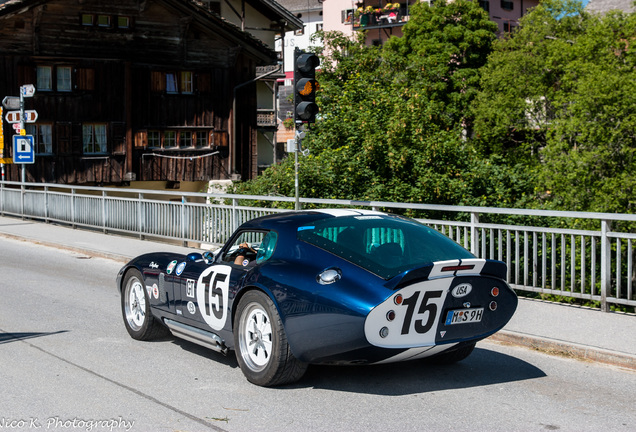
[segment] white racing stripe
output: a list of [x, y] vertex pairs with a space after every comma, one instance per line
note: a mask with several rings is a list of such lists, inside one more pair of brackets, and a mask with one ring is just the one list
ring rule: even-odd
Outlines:
[[375, 364], [380, 364], [397, 362], [420, 359], [432, 356], [450, 348], [456, 345], [455, 343], [453, 344], [448, 344], [429, 347], [417, 348], [412, 348], [402, 352], [401, 353], [378, 362], [373, 363]]
[[360, 210], [338, 209], [320, 209], [315, 211], [326, 214], [336, 217], [352, 216], [369, 215], [385, 215], [385, 213], [369, 210]]

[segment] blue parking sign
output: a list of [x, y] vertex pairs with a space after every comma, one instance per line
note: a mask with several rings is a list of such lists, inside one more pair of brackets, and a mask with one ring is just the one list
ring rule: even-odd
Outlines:
[[14, 164], [34, 164], [34, 143], [33, 136], [29, 135], [13, 135], [13, 160]]

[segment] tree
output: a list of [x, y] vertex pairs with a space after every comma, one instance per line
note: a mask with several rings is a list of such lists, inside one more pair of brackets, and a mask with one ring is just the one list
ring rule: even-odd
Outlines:
[[498, 42], [483, 71], [482, 91], [474, 103], [476, 143], [483, 154], [498, 154], [516, 170], [521, 165], [535, 174], [536, 206], [567, 210], [617, 212], [634, 212], [636, 190], [633, 174], [636, 162], [634, 158], [636, 115], [636, 55], [633, 46], [636, 36], [636, 22], [634, 14], [613, 13], [605, 16], [589, 15], [577, 1], [546, 0], [521, 20], [520, 28], [512, 37]]
[[[492, 160], [482, 159], [464, 135], [472, 121], [469, 108], [479, 89], [480, 69], [485, 63], [497, 28], [475, 1], [459, 0], [451, 3], [437, 2], [431, 6], [421, 2], [413, 6], [410, 21], [403, 27], [404, 37], [391, 39], [382, 47], [365, 46], [362, 37], [352, 40], [335, 33], [324, 34], [324, 50], [320, 50], [322, 69], [318, 77], [320, 88], [318, 95], [321, 117], [303, 143], [312, 151], [301, 160], [300, 181], [301, 195], [313, 197], [454, 204], [494, 205], [501, 200], [512, 202], [521, 181], [513, 174], [501, 169]], [[289, 195], [292, 190], [293, 162], [288, 160], [266, 172], [250, 185], [237, 185], [235, 191], [264, 192]]]

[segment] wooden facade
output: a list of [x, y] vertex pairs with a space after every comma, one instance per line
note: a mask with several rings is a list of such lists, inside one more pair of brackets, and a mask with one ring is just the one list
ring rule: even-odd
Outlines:
[[[27, 124], [27, 133], [34, 136], [36, 151], [35, 164], [25, 166], [27, 181], [79, 184], [120, 184], [133, 180], [154, 181], [197, 181], [229, 178], [236, 173], [247, 179], [255, 176], [256, 120], [256, 97], [254, 86], [245, 86], [235, 93], [235, 87], [254, 78], [257, 66], [276, 63], [275, 53], [261, 42], [191, 0], [89, 0], [25, 1], [0, 1], [0, 99], [6, 95], [18, 96], [20, 85], [33, 84], [36, 88], [35, 96], [25, 99], [25, 107], [39, 113], [36, 124]], [[11, 157], [12, 126], [3, 119], [5, 140], [4, 158]], [[20, 166], [5, 164], [5, 180], [20, 180]]]

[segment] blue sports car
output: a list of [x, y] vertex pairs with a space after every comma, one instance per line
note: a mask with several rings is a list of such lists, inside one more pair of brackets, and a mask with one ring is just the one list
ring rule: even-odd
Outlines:
[[412, 219], [373, 211], [355, 210], [316, 210], [282, 213], [258, 218], [243, 224], [217, 253], [192, 253], [186, 256], [167, 253], [152, 253], [137, 257], [123, 267], [117, 277], [124, 323], [130, 335], [137, 340], [153, 339], [168, 330], [174, 335], [224, 353], [234, 349], [241, 370], [250, 382], [264, 386], [280, 385], [300, 380], [309, 364], [375, 364], [427, 358], [447, 363], [463, 360], [473, 351], [476, 342], [498, 331], [510, 320], [517, 306], [517, 297], [505, 282], [506, 266], [502, 262], [477, 258], [449, 238]]

